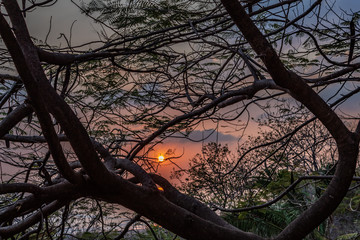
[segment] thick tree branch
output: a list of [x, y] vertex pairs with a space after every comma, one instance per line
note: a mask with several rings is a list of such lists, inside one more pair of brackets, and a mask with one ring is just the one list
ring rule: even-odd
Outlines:
[[[37, 50], [31, 40], [19, 7], [16, 2], [9, 0], [3, 0], [4, 4], [10, 16], [14, 29], [16, 39], [10, 39], [12, 35], [11, 31], [4, 29], [2, 35], [4, 39], [7, 38], [7, 46], [13, 57], [16, 66], [20, 75], [23, 74], [24, 83], [30, 96], [32, 101], [36, 101], [38, 109], [37, 115], [43, 128], [47, 129], [44, 133], [49, 133], [48, 140], [48, 144], [53, 143], [52, 150], [54, 159], [60, 158], [56, 162], [62, 174], [74, 182], [78, 182], [82, 181], [81, 176], [72, 170], [64, 157], [59, 143], [51, 126], [47, 127], [46, 122], [51, 122], [46, 109], [42, 107], [45, 102], [48, 111], [52, 113], [59, 122], [68, 137], [73, 148], [84, 168], [92, 179], [100, 184], [103, 183], [106, 185], [116, 181], [116, 176], [108, 171], [99, 159], [93, 147], [89, 137], [86, 131], [71, 109], [49, 84], [42, 68], [37, 54]], [[4, 18], [1, 23], [4, 27], [8, 26]], [[39, 95], [37, 92], [43, 92]], [[19, 47], [16, 46], [18, 41]], [[82, 142], [82, 144], [77, 143]]]
[[149, 194], [139, 193], [134, 192], [130, 195], [111, 195], [103, 194], [100, 196], [94, 195], [95, 198], [104, 199], [109, 202], [118, 203], [158, 223], [171, 231], [179, 233], [181, 232], [182, 237], [189, 239], [197, 239], [201, 240], [212, 239], [221, 239], [234, 240], [243, 239], [260, 240], [264, 239], [251, 233], [247, 233], [234, 228], [221, 226], [207, 219], [204, 219], [177, 205], [167, 200], [160, 191]]
[[156, 190], [156, 187], [154, 183], [148, 174], [139, 166], [131, 161], [127, 159], [117, 159], [112, 156], [111, 155], [108, 150], [103, 147], [102, 144], [94, 140], [92, 140], [93, 144], [95, 148], [99, 153], [104, 160], [109, 169], [113, 170], [116, 167], [118, 167], [128, 171], [134, 175], [142, 184], [150, 189]]
[[335, 176], [322, 196], [317, 202], [294, 221], [279, 235], [277, 239], [302, 239], [329, 216], [334, 211], [345, 195], [350, 184], [356, 167], [356, 160], [358, 153], [358, 146], [359, 140], [358, 136], [351, 134], [336, 114], [330, 108], [300, 77], [286, 69], [280, 60], [272, 47], [266, 39], [256, 27], [239, 2], [235, 0], [221, 0], [224, 6], [239, 29], [266, 66], [271, 76], [276, 83], [282, 87], [289, 89], [293, 97], [305, 105], [322, 122], [332, 135], [337, 143], [339, 154], [339, 161]]
[[20, 105], [6, 116], [0, 123], [0, 138], [2, 138], [17, 124], [23, 119], [30, 114], [32, 114], [33, 110], [33, 109], [29, 104], [25, 103]]
[[42, 192], [42, 188], [36, 185], [27, 183], [14, 183], [10, 184], [6, 183], [7, 184], [0, 184], [0, 194], [12, 193], [21, 192], [26, 192], [36, 194], [38, 194]]
[[151, 174], [151, 176], [157, 184], [161, 186], [164, 190], [164, 194], [167, 199], [177, 205], [191, 212], [200, 217], [211, 221], [221, 226], [236, 229], [230, 224], [220, 217], [206, 206], [202, 203], [193, 198], [188, 196], [181, 193], [174, 187], [164, 178], [160, 176], [155, 174]]
[[[23, 136], [17, 135], [5, 134], [4, 136], [0, 138], [1, 139], [13, 142], [30, 143], [46, 143], [46, 141], [45, 137], [41, 136]], [[64, 135], [58, 135], [58, 139], [61, 143], [62, 142], [68, 141], [68, 138]]]
[[12, 236], [25, 230], [38, 222], [43, 216], [47, 216], [53, 213], [58, 210], [65, 205], [66, 205], [66, 202], [63, 202], [57, 200], [41, 208], [38, 212], [22, 221], [20, 223], [9, 226], [4, 227], [0, 227], [0, 236], [3, 238], [7, 238]]

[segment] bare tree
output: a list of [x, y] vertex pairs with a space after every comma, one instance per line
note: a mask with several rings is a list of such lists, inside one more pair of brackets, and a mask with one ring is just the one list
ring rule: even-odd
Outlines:
[[[56, 48], [34, 40], [27, 29], [26, 14], [41, 7], [51, 7], [56, 1], [24, 1], [20, 8], [15, 0], [2, 0], [3, 9], [0, 18], [0, 34], [5, 46], [1, 51], [3, 89], [1, 99], [3, 118], [0, 124], [0, 137], [5, 140], [5, 147], [1, 149], [2, 163], [20, 171], [0, 185], [3, 202], [0, 217], [0, 234], [2, 238], [23, 237], [44, 232], [49, 236], [62, 237], [72, 204], [83, 199], [91, 199], [124, 206], [187, 239], [264, 239], [254, 234], [244, 232], [230, 225], [204, 204], [178, 191], [167, 180], [156, 174], [153, 161], [148, 155], [153, 146], [171, 137], [189, 137], [189, 133], [200, 124], [208, 122], [232, 124], [255, 110], [251, 106], [264, 107], [269, 99], [281, 106], [281, 98], [292, 98], [311, 112], [312, 117], [324, 125], [336, 143], [338, 157], [335, 174], [321, 198], [282, 231], [275, 239], [302, 239], [320, 224], [334, 211], [346, 194], [354, 175], [358, 153], [360, 125], [352, 130], [345, 125], [336, 108], [359, 92], [357, 72], [359, 68], [357, 34], [359, 13], [336, 12], [328, 1], [252, 1], [240, 2], [235, 0], [209, 1], [107, 1], [94, 0], [83, 4], [72, 3], [107, 30], [99, 33], [99, 41], [73, 46], [71, 39], [63, 35], [68, 47]], [[62, 209], [61, 226], [49, 229], [48, 216]], [[277, 138], [279, 142], [312, 121], [307, 121], [293, 126], [293, 130]], [[342, 116], [358, 119], [351, 111]], [[241, 132], [247, 123], [235, 126]], [[337, 22], [328, 20], [329, 16], [336, 18]], [[241, 163], [241, 156], [233, 168]], [[106, 31], [112, 31], [112, 36], [107, 36]], [[331, 88], [336, 88], [335, 94], [330, 92]]]

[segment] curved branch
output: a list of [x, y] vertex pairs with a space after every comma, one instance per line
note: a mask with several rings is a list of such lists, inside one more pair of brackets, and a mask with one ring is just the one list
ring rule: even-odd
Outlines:
[[119, 167], [130, 172], [131, 173], [145, 186], [151, 189], [156, 190], [156, 187], [154, 183], [148, 174], [139, 166], [133, 162], [128, 160], [129, 159], [117, 159], [112, 156], [111, 156], [110, 152], [106, 149], [98, 142], [94, 140], [92, 140], [95, 149], [97, 150], [103, 159], [104, 157], [105, 165], [110, 169], [114, 169], [115, 166]]
[[[176, 117], [162, 126], [143, 141], [140, 143], [138, 143], [136, 147], [134, 147], [135, 150], [131, 153], [128, 159], [132, 160], [143, 148], [145, 146], [168, 129], [184, 120], [193, 118], [202, 114], [216, 107], [224, 107], [228, 105], [228, 104], [232, 104], [231, 99], [234, 98], [237, 102], [239, 97], [244, 97], [245, 99], [249, 99], [253, 97], [258, 91], [265, 89], [279, 89], [279, 88], [272, 79], [264, 79], [256, 81], [249, 86], [247, 86], [238, 90], [231, 91], [224, 94], [213, 100], [208, 104], [200, 108], [188, 113]], [[229, 99], [230, 103], [225, 101]]]
[[12, 87], [3, 95], [0, 98], [0, 108], [4, 107], [3, 106], [11, 96], [19, 90], [20, 90], [22, 86], [22, 82], [18, 81], [18, 82], [13, 83]]
[[317, 6], [321, 4], [322, 0], [318, 0], [312, 4], [306, 11], [298, 16], [292, 20], [288, 22], [282, 27], [272, 32], [265, 36], [266, 37], [270, 35], [274, 35], [282, 31], [288, 27], [294, 24], [301, 19], [302, 19], [307, 15], [312, 12], [315, 8]]
[[360, 67], [360, 63], [356, 63], [348, 67], [335, 72], [323, 77], [312, 79], [305, 78], [304, 81], [311, 83], [324, 82], [328, 81], [341, 76], [345, 74], [350, 73], [359, 69]]
[[319, 45], [314, 35], [308, 31], [305, 30], [305, 29], [301, 29], [298, 31], [306, 34], [312, 39], [314, 43], [316, 48], [322, 57], [328, 62], [336, 66], [341, 66], [346, 67], [351, 66], [352, 68], [356, 67], [356, 63], [355, 65], [347, 63], [343, 63], [335, 61], [329, 58], [323, 51]]
[[15, 76], [7, 74], [0, 74], [0, 80], [11, 80], [16, 82], [20, 82], [22, 81], [20, 77], [19, 76]]
[[46, 187], [40, 188], [31, 184], [21, 183], [11, 184], [7, 187], [5, 183], [1, 186], [2, 190], [2, 194], [8, 193], [23, 192], [32, 192], [32, 194], [23, 199], [17, 201], [0, 212], [0, 222], [8, 221], [10, 219], [17, 217], [22, 216], [27, 213], [31, 212], [38, 208], [45, 203], [59, 199], [71, 199], [80, 197], [83, 195], [81, 187], [76, 187], [70, 183], [65, 181]]
[[0, 123], [0, 138], [1, 138], [6, 134], [17, 124], [23, 119], [27, 116], [33, 112], [33, 110], [31, 106], [29, 104], [25, 103], [20, 105], [6, 116]]
[[[134, 191], [134, 188], [131, 194], [105, 194], [94, 193], [93, 197], [115, 203], [121, 204], [126, 207], [131, 209], [139, 214], [148, 218], [173, 232], [181, 233], [182, 237], [189, 239], [219, 239], [236, 240], [240, 239], [251, 240], [262, 240], [264, 239], [251, 233], [245, 232], [242, 231], [233, 227], [226, 226], [215, 223], [213, 219], [205, 219], [174, 203], [168, 200], [166, 196], [161, 191], [157, 191], [152, 193], [145, 193], [141, 191]], [[192, 201], [194, 208], [189, 207], [195, 211], [199, 205]], [[207, 215], [201, 209], [197, 209], [199, 215], [203, 214]], [[208, 207], [205, 211], [211, 211]], [[221, 218], [218, 215], [217, 218]]]
[[221, 0], [224, 6], [238, 27], [267, 68], [271, 76], [277, 84], [290, 90], [292, 96], [307, 107], [324, 125], [329, 131], [334, 138], [338, 146], [339, 158], [338, 165], [334, 177], [322, 197], [280, 233], [277, 239], [302, 239], [329, 216], [336, 208], [344, 197], [350, 185], [355, 170], [358, 153], [359, 136], [350, 132], [339, 118], [324, 101], [321, 97], [317, 94], [297, 75], [287, 70], [270, 44], [254, 24], [239, 2], [235, 0]]
[[53, 213], [58, 210], [65, 205], [66, 205], [67, 202], [59, 201], [57, 200], [41, 208], [38, 212], [22, 221], [20, 223], [13, 225], [4, 227], [0, 227], [0, 236], [3, 238], [8, 238], [16, 234], [21, 232], [35, 224], [42, 218], [47, 216]]
[[138, 221], [140, 221], [141, 215], [138, 214], [130, 220], [126, 225], [120, 234], [115, 238], [114, 239], [114, 240], [118, 240], [123, 239], [125, 235], [129, 230], [132, 225]]
[[4, 4], [9, 14], [12, 23], [14, 27], [15, 39], [6, 21], [2, 15], [0, 32], [13, 58], [18, 71], [23, 80], [29, 94], [37, 109], [35, 109], [44, 133], [58, 168], [63, 175], [72, 182], [78, 183], [83, 181], [82, 176], [73, 170], [69, 165], [65, 158], [53, 127], [48, 112], [52, 113], [61, 125], [69, 139], [70, 143], [83, 166], [85, 170], [93, 180], [105, 186], [116, 182], [117, 177], [108, 171], [97, 156], [90, 139], [84, 127], [71, 109], [50, 85], [41, 66], [37, 53], [37, 48], [33, 45], [19, 7], [16, 2], [9, 0], [3, 0]]
[[152, 227], [147, 221], [140, 219], [139, 221], [145, 224], [149, 229], [151, 233], [154, 238], [154, 240], [159, 240], [155, 232]]
[[43, 189], [40, 187], [36, 185], [27, 183], [13, 183], [11, 184], [7, 183], [5, 184], [0, 184], [0, 194], [12, 193], [21, 192], [26, 192], [36, 194], [34, 195], [39, 194], [43, 192]]
[[191, 197], [181, 193], [174, 187], [164, 178], [158, 175], [154, 174], [150, 174], [153, 180], [164, 189], [164, 194], [167, 199], [177, 205], [187, 210], [204, 219], [206, 219], [224, 227], [235, 228], [230, 224], [220, 217], [214, 212], [205, 205], [199, 201]]
[[[0, 139], [1, 139], [13, 142], [30, 143], [45, 143], [47, 142], [44, 136], [24, 136], [16, 135], [6, 134], [2, 137], [0, 137]], [[60, 142], [64, 142], [69, 141], [65, 134], [64, 135], [60, 134], [59, 136], [58, 134], [58, 139]]]
[[[110, 49], [111, 47], [124, 45], [127, 43], [135, 41], [140, 39], [144, 39], [156, 36], [164, 33], [173, 31], [177, 33], [182, 29], [190, 27], [191, 29], [190, 23], [186, 23], [152, 32], [145, 34], [137, 36], [133, 36], [120, 41], [111, 41], [107, 43], [90, 53], [82, 54], [74, 54], [62, 53], [50, 52], [43, 49], [38, 48], [38, 52], [40, 60], [51, 64], [64, 65], [71, 64], [77, 62], [82, 62], [87, 61], [93, 59], [98, 59], [109, 58], [121, 55], [126, 55], [136, 53], [132, 50], [128, 49], [122, 49], [120, 53], [106, 51], [106, 49]], [[286, 0], [278, 3], [263, 7], [249, 14], [252, 16], [286, 5], [299, 1], [297, 0]], [[194, 24], [197, 24], [214, 19], [225, 17], [226, 13], [221, 13], [219, 14], [206, 16], [200, 19], [190, 21]], [[186, 33], [185, 36], [177, 36], [178, 38], [182, 37], [185, 39], [191, 33]], [[81, 7], [72, 1], [75, 5], [85, 12], [85, 10], [80, 8]], [[107, 25], [105, 25], [115, 32], [117, 32], [116, 30]], [[228, 22], [230, 19], [226, 18], [223, 22], [224, 23]], [[149, 51], [149, 49], [143, 49], [139, 52]], [[164, 41], [168, 40], [160, 37], [160, 41]], [[174, 41], [169, 41], [169, 43], [174, 43]], [[97, 18], [93, 20], [98, 21]], [[122, 34], [116, 33], [120, 35]]]

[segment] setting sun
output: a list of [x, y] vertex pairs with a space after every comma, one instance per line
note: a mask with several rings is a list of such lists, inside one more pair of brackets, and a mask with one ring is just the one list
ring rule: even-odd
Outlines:
[[164, 156], [163, 155], [159, 155], [158, 158], [158, 162], [163, 162], [164, 160]]

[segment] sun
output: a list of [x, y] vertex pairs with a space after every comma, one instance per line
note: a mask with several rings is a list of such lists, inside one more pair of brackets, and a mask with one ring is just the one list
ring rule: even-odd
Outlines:
[[164, 160], [164, 156], [163, 155], [159, 155], [158, 158], [158, 162], [163, 162]]

